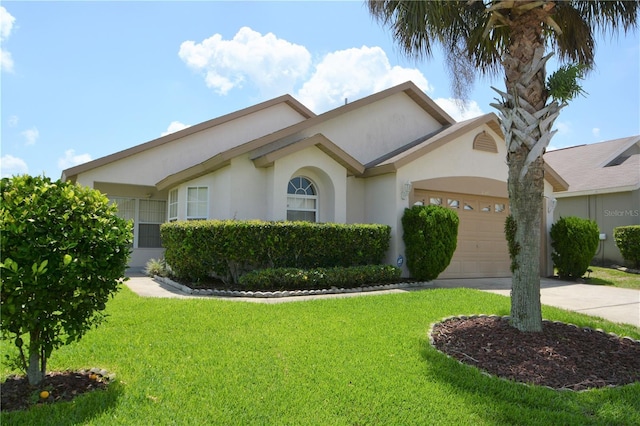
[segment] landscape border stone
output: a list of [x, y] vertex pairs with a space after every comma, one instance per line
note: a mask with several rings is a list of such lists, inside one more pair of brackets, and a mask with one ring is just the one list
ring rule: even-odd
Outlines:
[[193, 289], [187, 286], [174, 281], [171, 278], [154, 275], [152, 278], [155, 282], [166, 285], [187, 294], [196, 296], [235, 297], [264, 298], [276, 298], [315, 295], [318, 295], [370, 292], [382, 290], [420, 288], [434, 285], [430, 282], [410, 282], [396, 283], [350, 288], [340, 288], [334, 287], [327, 289], [299, 290], [267, 291], [244, 291], [232, 290], [210, 289]]

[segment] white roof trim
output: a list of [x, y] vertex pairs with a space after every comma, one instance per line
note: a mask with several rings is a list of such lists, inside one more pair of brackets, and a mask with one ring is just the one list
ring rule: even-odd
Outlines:
[[617, 193], [624, 192], [629, 192], [634, 191], [640, 189], [640, 184], [635, 185], [631, 185], [619, 187], [605, 188], [601, 189], [589, 190], [578, 191], [572, 192], [568, 191], [564, 192], [554, 192], [554, 197], [559, 198], [567, 198], [572, 197], [605, 194]]

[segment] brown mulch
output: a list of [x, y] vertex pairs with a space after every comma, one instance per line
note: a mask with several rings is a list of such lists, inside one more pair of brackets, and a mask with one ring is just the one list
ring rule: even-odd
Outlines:
[[[46, 375], [41, 385], [34, 387], [29, 384], [27, 378], [23, 376], [11, 376], [4, 382], [0, 384], [1, 401], [0, 406], [2, 412], [7, 411], [24, 410], [33, 405], [54, 403], [60, 401], [70, 401], [81, 394], [97, 390], [105, 390], [109, 383], [109, 378], [89, 371], [72, 372], [67, 371], [63, 372], [53, 372]], [[39, 397], [43, 390], [49, 391], [47, 399]]]
[[544, 321], [542, 333], [524, 333], [509, 325], [508, 318], [491, 316], [451, 318], [433, 326], [431, 336], [434, 347], [465, 364], [474, 366], [492, 375], [519, 382], [550, 387], [556, 389], [582, 390], [640, 382], [640, 342], [587, 328], [581, 328], [568, 324]]

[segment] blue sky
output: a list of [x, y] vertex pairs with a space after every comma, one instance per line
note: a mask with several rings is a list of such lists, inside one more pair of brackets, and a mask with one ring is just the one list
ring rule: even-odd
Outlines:
[[[288, 92], [318, 114], [343, 104], [345, 97], [352, 101], [410, 79], [458, 120], [490, 112], [496, 94], [489, 87], [503, 88], [502, 77], [477, 80], [465, 111], [458, 110], [453, 99], [448, 73], [440, 56], [420, 61], [405, 58], [393, 42], [389, 31], [373, 20], [361, 2], [31, 2], [3, 1], [0, 6], [1, 78], [1, 175], [20, 173], [43, 174], [58, 179], [63, 169], [152, 140], [166, 133], [216, 117]], [[588, 96], [573, 101], [560, 115], [550, 147], [557, 148], [640, 134], [640, 38], [637, 34], [597, 40], [596, 67], [583, 84]], [[558, 65], [551, 61], [547, 69], [550, 74]]]

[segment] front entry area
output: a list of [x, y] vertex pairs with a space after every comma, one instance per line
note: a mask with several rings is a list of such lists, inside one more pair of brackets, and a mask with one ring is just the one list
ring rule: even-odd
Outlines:
[[421, 202], [425, 205], [432, 204], [450, 208], [456, 211], [460, 220], [458, 232], [457, 247], [449, 266], [438, 278], [440, 279], [451, 278], [506, 277], [511, 277], [508, 247], [504, 233], [504, 224], [509, 211], [509, 198], [490, 197], [478, 195], [415, 189], [413, 202]]

